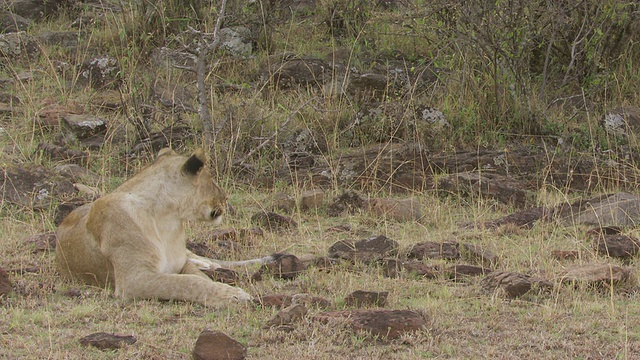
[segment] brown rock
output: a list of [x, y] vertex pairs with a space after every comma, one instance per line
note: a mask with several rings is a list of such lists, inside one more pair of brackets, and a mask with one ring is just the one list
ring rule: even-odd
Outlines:
[[297, 224], [292, 218], [277, 214], [278, 213], [261, 211], [255, 214], [251, 218], [251, 222], [256, 225], [266, 229], [270, 231], [280, 231], [295, 228], [297, 228]]
[[271, 208], [275, 211], [281, 211], [287, 213], [292, 213], [296, 206], [295, 199], [291, 195], [281, 192], [277, 192], [274, 196], [272, 200]]
[[20, 205], [37, 209], [48, 208], [52, 199], [63, 199], [74, 195], [77, 192], [72, 183], [65, 179], [62, 179], [47, 169], [42, 167], [34, 168], [12, 168], [0, 169], [0, 192], [3, 196], [4, 200], [14, 204]]
[[628, 259], [632, 258], [640, 252], [640, 240], [636, 238], [620, 234], [616, 235], [604, 235], [596, 237], [595, 243], [594, 245], [599, 254], [601, 254], [615, 258]]
[[303, 210], [316, 210], [324, 205], [324, 199], [325, 195], [324, 191], [320, 190], [309, 190], [303, 192], [301, 196], [300, 203], [300, 208]]
[[362, 209], [365, 205], [365, 200], [357, 193], [353, 191], [349, 190], [334, 199], [332, 204], [328, 206], [327, 213], [330, 216], [339, 216], [345, 212], [353, 212], [358, 209]]
[[367, 207], [370, 212], [375, 215], [400, 222], [413, 221], [419, 220], [422, 216], [420, 203], [416, 198], [398, 199], [376, 198], [378, 199], [372, 199], [367, 202]]
[[254, 303], [263, 307], [272, 307], [281, 308], [291, 306], [293, 297], [291, 295], [279, 294], [270, 294], [268, 295], [261, 295], [254, 299]]
[[262, 274], [269, 273], [278, 278], [288, 280], [293, 279], [306, 270], [306, 265], [294, 255], [288, 254], [277, 254], [275, 261], [267, 264], [260, 268], [257, 273], [253, 275], [254, 280], [258, 280], [262, 278]]
[[[496, 173], [472, 171], [448, 175], [439, 180], [438, 187], [441, 191], [468, 194], [479, 195], [483, 197], [495, 199], [503, 203], [513, 205], [520, 208], [524, 207], [527, 203], [529, 196], [527, 189], [527, 184], [513, 178]], [[505, 156], [498, 156], [493, 161], [506, 162]]]
[[328, 258], [338, 258], [353, 261], [360, 261], [365, 263], [369, 263], [381, 260], [386, 257], [393, 256], [397, 251], [400, 245], [395, 241], [390, 239], [383, 235], [357, 241], [340, 241], [334, 244], [328, 249]]
[[459, 264], [451, 266], [443, 271], [446, 276], [454, 281], [466, 278], [472, 276], [478, 276], [487, 274], [493, 271], [493, 270], [485, 268], [478, 266], [462, 264]]
[[219, 331], [203, 330], [199, 336], [192, 352], [192, 356], [194, 360], [241, 360], [246, 358], [247, 354], [247, 347], [236, 340]]
[[345, 305], [353, 307], [365, 307], [370, 306], [385, 307], [388, 295], [388, 292], [375, 292], [369, 291], [357, 290], [349, 294], [345, 299]]
[[556, 250], [552, 251], [551, 255], [554, 259], [561, 260], [573, 260], [578, 259], [580, 255], [579, 251], [575, 250]]
[[413, 275], [432, 279], [436, 277], [439, 271], [436, 267], [422, 263], [422, 261], [412, 260], [385, 259], [383, 270], [385, 276], [393, 278], [400, 276], [401, 272], [405, 272]]
[[0, 268], [0, 297], [4, 295], [9, 294], [11, 291], [12, 285], [9, 279], [9, 276], [7, 272], [1, 267]]
[[560, 273], [559, 278], [563, 283], [572, 282], [582, 282], [590, 284], [617, 284], [625, 282], [631, 278], [631, 269], [609, 264], [586, 264], [588, 265], [573, 266]]
[[202, 270], [206, 275], [214, 281], [223, 283], [235, 286], [239, 283], [240, 279], [239, 274], [235, 271], [230, 269], [222, 268], [217, 268], [215, 269], [208, 269]]
[[486, 249], [481, 246], [477, 245], [461, 243], [458, 248], [458, 250], [462, 258], [471, 261], [476, 262], [484, 266], [493, 267], [498, 265], [499, 259], [497, 255], [491, 251]]
[[492, 293], [499, 289], [504, 291], [507, 296], [513, 298], [521, 296], [530, 291], [531, 289], [536, 287], [540, 289], [549, 289], [553, 287], [553, 284], [549, 281], [526, 274], [512, 272], [498, 271], [493, 271], [481, 280], [480, 284], [485, 292]]
[[34, 244], [34, 253], [42, 252], [47, 251], [51, 251], [55, 250], [57, 239], [55, 232], [49, 232], [45, 233], [42, 233], [31, 236], [22, 241], [26, 243], [30, 243]]
[[303, 319], [307, 312], [307, 308], [302, 304], [295, 304], [283, 309], [277, 313], [274, 317], [267, 322], [263, 328], [267, 329], [273, 327], [285, 325], [289, 325], [299, 321]]
[[39, 143], [36, 151], [51, 159], [55, 161], [69, 161], [79, 165], [83, 165], [87, 163], [89, 156], [89, 154], [82, 151], [70, 149], [60, 146], [48, 143]]
[[420, 243], [414, 245], [409, 252], [408, 257], [420, 260], [423, 259], [439, 259], [454, 260], [460, 258], [459, 247], [459, 243], [445, 242], [441, 243], [428, 241]]
[[618, 226], [600, 226], [593, 228], [589, 229], [586, 233], [588, 235], [594, 236], [611, 235], [616, 235], [622, 233], [622, 228]]
[[101, 350], [112, 350], [121, 348], [125, 346], [134, 344], [137, 340], [134, 336], [128, 335], [120, 335], [109, 333], [102, 332], [98, 332], [85, 336], [78, 341], [84, 346], [92, 346], [97, 348]]
[[319, 322], [325, 324], [336, 324], [334, 323], [346, 324], [355, 331], [365, 331], [370, 333], [374, 336], [383, 337], [389, 339], [395, 339], [406, 333], [416, 332], [422, 330], [427, 324], [424, 316], [417, 311], [409, 310], [346, 310], [342, 311], [333, 311], [320, 313], [313, 317], [313, 321]]

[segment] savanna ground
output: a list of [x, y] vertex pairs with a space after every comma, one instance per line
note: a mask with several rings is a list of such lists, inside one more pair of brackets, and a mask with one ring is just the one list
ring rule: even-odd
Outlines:
[[[389, 8], [358, 1], [316, 1], [314, 7], [295, 11], [274, 1], [230, 5], [227, 12], [229, 25], [246, 25], [255, 33], [254, 56], [244, 59], [217, 52], [206, 84], [234, 84], [245, 90], [222, 94], [211, 85], [207, 97], [213, 111], [217, 142], [212, 150], [220, 169], [219, 181], [235, 211], [226, 217], [223, 227], [250, 228], [250, 216], [267, 206], [278, 190], [299, 196], [304, 186], [277, 177], [270, 188], [249, 185], [236, 178], [231, 163], [238, 158], [269, 174], [283, 156], [275, 141], [262, 145], [281, 124], [312, 129], [327, 143], [324, 153], [329, 159], [344, 149], [382, 141], [419, 142], [432, 152], [531, 145], [554, 156], [558, 153], [583, 153], [618, 161], [633, 160], [635, 138], [606, 134], [598, 122], [609, 108], [638, 104], [638, 4], [621, 1], [566, 3], [503, 1], [473, 5], [462, 2], [397, 1]], [[198, 334], [205, 328], [220, 330], [248, 345], [250, 359], [394, 358], [585, 359], [640, 359], [640, 308], [634, 286], [606, 291], [586, 286], [556, 285], [551, 292], [532, 292], [516, 300], [481, 292], [476, 277], [457, 283], [443, 277], [424, 279], [416, 277], [386, 278], [378, 266], [338, 266], [328, 273], [311, 268], [293, 280], [266, 279], [239, 284], [253, 295], [306, 293], [331, 300], [337, 309], [345, 308], [344, 297], [355, 290], [389, 291], [388, 309], [419, 309], [429, 321], [425, 330], [392, 341], [308, 321], [316, 309], [290, 333], [261, 327], [278, 311], [244, 304], [213, 310], [194, 304], [150, 301], [122, 302], [103, 290], [62, 281], [53, 267], [53, 251], [36, 252], [26, 237], [54, 230], [55, 201], [45, 209], [33, 210], [2, 200], [0, 231], [0, 266], [9, 271], [14, 290], [0, 299], [0, 356], [7, 358], [91, 359], [95, 358], [188, 359]], [[151, 150], [135, 158], [126, 154], [141, 135], [138, 119], [146, 121], [150, 132], [178, 123], [202, 129], [198, 114], [161, 111], [153, 102], [150, 87], [159, 80], [194, 88], [195, 77], [180, 69], [155, 69], [147, 59], [153, 47], [176, 43], [187, 24], [203, 30], [212, 30], [218, 5], [195, 1], [182, 4], [158, 1], [161, 16], [144, 18], [144, 5], [114, 2], [73, 4], [69, 10], [34, 22], [26, 32], [35, 35], [48, 31], [68, 31], [73, 20], [81, 14], [93, 19], [75, 50], [42, 44], [36, 56], [4, 58], [0, 71], [6, 80], [29, 70], [29, 81], [2, 81], [1, 90], [19, 99], [18, 111], [4, 112], [1, 121], [2, 168], [36, 165], [53, 168], [57, 163], [36, 150], [38, 142], [57, 141], [66, 129], [43, 127], [36, 119], [45, 107], [53, 104], [110, 119], [104, 144], [97, 150], [88, 150], [73, 141], [63, 145], [91, 153], [85, 167], [97, 175], [87, 183], [107, 193], [151, 159]], [[323, 255], [335, 241], [383, 234], [400, 243], [404, 250], [416, 242], [456, 240], [483, 246], [500, 256], [500, 269], [534, 274], [551, 280], [567, 264], [549, 256], [556, 249], [578, 250], [579, 258], [569, 263], [618, 262], [596, 256], [585, 236], [587, 228], [566, 226], [554, 222], [538, 223], [531, 229], [468, 229], [460, 225], [494, 219], [515, 211], [510, 206], [472, 196], [443, 196], [429, 188], [412, 191], [422, 204], [422, 219], [401, 223], [359, 211], [336, 218], [327, 216], [324, 208], [311, 212], [294, 210], [298, 228], [281, 233], [267, 233], [254, 244], [226, 256], [241, 259], [282, 251], [297, 255]], [[407, 86], [376, 99], [381, 102], [403, 101], [406, 107], [424, 103], [443, 111], [451, 127], [442, 129], [422, 128], [409, 131], [382, 117], [359, 127], [352, 125], [362, 102], [357, 96], [333, 96], [323, 87], [304, 86], [284, 90], [272, 86], [260, 75], [260, 64], [268, 55], [285, 51], [307, 56], [330, 56], [364, 70], [391, 59], [438, 68], [436, 80], [423, 87]], [[102, 91], [80, 84], [75, 65], [105, 52], [119, 60], [121, 105], [116, 111], [95, 107], [93, 101]], [[79, 345], [78, 338], [98, 331], [135, 335], [137, 343], [110, 353]], [[589, 195], [566, 187], [542, 186], [533, 195], [531, 205], [554, 205]], [[185, 154], [208, 139], [198, 132], [178, 147]], [[582, 102], [577, 108], [549, 106], [556, 99], [577, 95]], [[193, 239], [203, 238], [211, 228], [191, 223], [188, 230]], [[350, 185], [336, 182], [325, 190], [335, 196]], [[340, 233], [326, 231], [329, 227], [348, 223], [353, 231]], [[374, 187], [366, 190], [373, 196], [401, 196]], [[73, 64], [62, 73], [55, 69], [56, 60]], [[617, 190], [613, 188], [595, 188], [589, 194]], [[630, 227], [624, 233], [639, 236], [639, 230]], [[624, 265], [636, 269], [636, 259]], [[424, 260], [430, 264], [441, 264], [445, 261]], [[261, 145], [248, 159], [244, 156]]]

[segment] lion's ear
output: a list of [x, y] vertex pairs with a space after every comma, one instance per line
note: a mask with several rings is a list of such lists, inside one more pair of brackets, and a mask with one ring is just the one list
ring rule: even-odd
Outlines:
[[201, 148], [199, 148], [189, 157], [182, 167], [182, 171], [187, 174], [195, 175], [203, 168], [207, 161], [206, 152]]

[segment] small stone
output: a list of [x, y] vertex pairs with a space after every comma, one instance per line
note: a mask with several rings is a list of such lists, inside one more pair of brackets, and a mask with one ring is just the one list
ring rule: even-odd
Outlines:
[[573, 266], [560, 273], [559, 278], [564, 283], [581, 282], [589, 284], [604, 284], [604, 285], [624, 283], [631, 278], [631, 269], [615, 265], [605, 264], [588, 264], [586, 265]]
[[636, 238], [620, 234], [616, 235], [603, 235], [597, 237], [594, 245], [598, 253], [606, 256], [628, 260], [637, 255], [640, 251], [640, 240]]
[[300, 203], [300, 208], [303, 210], [316, 210], [324, 205], [324, 197], [325, 193], [321, 190], [310, 190], [302, 192]]
[[272, 200], [271, 208], [275, 211], [281, 211], [285, 213], [292, 213], [295, 208], [296, 204], [295, 199], [291, 195], [281, 192], [277, 192], [274, 196]]
[[353, 261], [360, 261], [366, 263], [370, 263], [381, 260], [386, 257], [393, 256], [399, 248], [399, 244], [395, 241], [390, 239], [383, 235], [377, 236], [362, 240], [356, 241], [340, 241], [334, 244], [328, 249], [328, 258], [338, 258]]
[[553, 250], [551, 254], [552, 257], [557, 260], [574, 260], [579, 259], [580, 255], [579, 251], [575, 250]]
[[462, 264], [457, 264], [459, 265], [454, 265], [448, 268], [443, 271], [446, 276], [451, 279], [455, 281], [463, 279], [467, 277], [474, 276], [484, 275], [489, 273], [493, 271], [493, 270], [485, 268], [478, 266]]
[[277, 214], [278, 213], [261, 211], [255, 214], [251, 217], [251, 222], [256, 225], [264, 228], [270, 231], [276, 231], [286, 230], [294, 228], [297, 228], [297, 224], [292, 218]]
[[416, 198], [398, 199], [377, 198], [367, 201], [367, 209], [373, 214], [387, 219], [391, 219], [399, 222], [416, 221], [422, 217], [420, 202]]
[[241, 360], [247, 358], [247, 347], [238, 341], [219, 331], [203, 330], [199, 336], [192, 352], [192, 356], [194, 360]]
[[112, 350], [119, 349], [125, 346], [134, 344], [137, 340], [134, 336], [128, 335], [120, 335], [109, 333], [102, 332], [98, 332], [86, 336], [80, 339], [80, 343], [84, 346], [92, 346], [97, 348], [101, 350]]
[[214, 269], [210, 268], [211, 269], [206, 269], [202, 270], [206, 275], [214, 281], [223, 283], [234, 286], [237, 286], [240, 280], [240, 277], [236, 271], [230, 269], [222, 268], [218, 268]]
[[90, 114], [66, 114], [61, 117], [61, 124], [72, 131], [76, 139], [86, 139], [97, 134], [105, 132], [107, 127], [107, 120]]
[[365, 307], [370, 306], [385, 307], [387, 299], [389, 293], [385, 291], [383, 292], [377, 292], [369, 291], [357, 290], [349, 294], [345, 299], [345, 305], [353, 307]]
[[409, 258], [414, 258], [419, 260], [426, 259], [437, 259], [454, 260], [459, 258], [460, 256], [458, 243], [446, 242], [441, 243], [428, 241], [416, 244], [412, 247], [408, 255]]
[[283, 254], [278, 256], [277, 256], [275, 261], [269, 263], [264, 265], [259, 271], [263, 273], [267, 272], [274, 275], [275, 277], [287, 280], [293, 279], [306, 270], [306, 265], [301, 261], [295, 255], [287, 254]]
[[289, 325], [299, 321], [303, 319], [307, 312], [307, 308], [302, 304], [294, 304], [290, 306], [281, 310], [271, 319], [267, 322], [263, 328], [267, 329], [276, 326]]
[[503, 290], [507, 296], [513, 298], [521, 296], [527, 293], [533, 288], [537, 287], [540, 289], [551, 289], [554, 285], [549, 281], [526, 274], [511, 272], [499, 271], [495, 271], [490, 273], [484, 278], [480, 282], [482, 288], [485, 292], [492, 293], [498, 289]]
[[4, 295], [8, 294], [11, 292], [12, 286], [11, 282], [10, 282], [8, 273], [1, 267], [0, 268], [0, 297]]
[[320, 313], [313, 317], [313, 321], [325, 324], [345, 324], [355, 331], [365, 331], [374, 336], [383, 337], [389, 339], [397, 339], [403, 334], [420, 331], [427, 325], [425, 317], [421, 313], [411, 310], [344, 310], [342, 311], [332, 311]]
[[345, 192], [335, 199], [333, 203], [328, 207], [327, 212], [328, 215], [334, 217], [339, 216], [345, 212], [349, 212], [350, 213], [356, 210], [361, 209], [365, 206], [365, 200], [357, 193], [350, 190]]

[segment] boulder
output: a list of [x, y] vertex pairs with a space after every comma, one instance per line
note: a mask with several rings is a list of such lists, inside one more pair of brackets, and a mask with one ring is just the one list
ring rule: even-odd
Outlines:
[[219, 331], [203, 330], [196, 341], [195, 346], [192, 352], [192, 358], [195, 360], [241, 360], [247, 358], [247, 347], [241, 343], [225, 334]]

